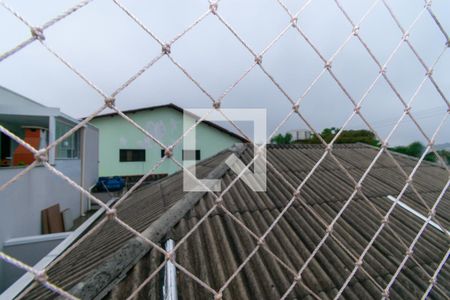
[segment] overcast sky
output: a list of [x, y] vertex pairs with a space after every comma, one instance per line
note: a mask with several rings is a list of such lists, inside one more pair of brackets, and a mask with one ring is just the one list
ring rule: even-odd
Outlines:
[[[111, 93], [131, 76], [160, 53], [161, 47], [110, 0], [95, 0], [83, 8], [45, 31], [46, 43], [105, 92]], [[84, 117], [104, 103], [101, 97], [36, 41], [35, 42], [0, 63], [0, 85], [22, 94], [46, 105], [61, 108], [63, 112], [75, 117]], [[214, 97], [218, 97], [253, 64], [254, 58], [220, 22], [214, 15], [210, 15], [172, 46], [172, 56]], [[117, 96], [117, 105], [122, 109], [138, 108], [172, 102], [186, 108], [208, 108], [212, 103], [167, 57], [163, 58]], [[290, 29], [263, 57], [263, 65], [292, 98], [297, 100], [323, 68], [323, 64], [311, 48], [294, 28]], [[222, 0], [217, 10], [255, 52], [260, 52], [289, 24], [290, 18], [275, 0]], [[208, 2], [204, 0], [123, 1], [122, 4], [127, 7], [161, 40], [168, 41], [181, 32], [208, 9]], [[332, 0], [313, 0], [300, 16], [298, 24], [325, 57], [329, 58], [350, 34], [353, 29]], [[290, 112], [291, 104], [257, 66], [223, 101], [223, 108], [267, 108], [269, 132]], [[319, 131], [326, 127], [340, 127], [353, 110], [352, 105], [329, 74], [325, 73], [301, 103], [300, 108], [312, 126]], [[332, 63], [333, 70], [355, 100], [359, 100], [378, 74], [378, 68], [356, 38], [352, 38]], [[378, 3], [370, 14], [360, 26], [360, 35], [383, 64], [399, 42], [402, 34], [382, 3]], [[380, 79], [362, 105], [362, 112], [383, 138], [389, 133], [404, 108], [384, 80]], [[388, 75], [405, 100], [409, 100], [426, 73], [407, 45], [403, 44], [386, 69]], [[410, 33], [410, 41], [428, 65], [432, 64], [443, 50], [446, 41], [429, 14], [425, 11]], [[413, 102], [413, 112], [426, 133], [431, 135], [447, 110], [447, 105], [428, 80]], [[76, 1], [46, 1], [6, 0], [5, 2], [32, 24], [39, 26], [78, 2]], [[28, 28], [0, 6], [0, 54], [29, 37]], [[406, 29], [423, 8], [424, 0], [396, 0], [388, 1]], [[447, 98], [450, 96], [450, 49], [441, 58], [434, 71], [433, 76]], [[424, 140], [415, 126], [408, 119], [391, 138], [391, 144], [406, 144], [416, 140]], [[357, 22], [373, 2], [368, 0], [341, 0], [353, 21]], [[450, 32], [450, 0], [433, 0], [433, 9], [446, 31]], [[282, 132], [307, 126], [294, 115], [282, 128]], [[437, 138], [438, 143], [450, 142], [450, 122], [447, 122]], [[297, 11], [305, 1], [285, 1], [291, 11]], [[347, 127], [351, 129], [367, 128], [357, 117]]]

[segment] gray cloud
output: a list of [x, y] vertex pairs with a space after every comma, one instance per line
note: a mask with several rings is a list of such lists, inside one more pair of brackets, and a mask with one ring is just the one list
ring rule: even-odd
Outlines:
[[[94, 1], [46, 31], [46, 42], [106, 93], [111, 93], [131, 76], [160, 53], [161, 47], [110, 0]], [[0, 84], [46, 105], [59, 107], [65, 112], [76, 117], [86, 116], [104, 102], [102, 98], [38, 43], [34, 43], [0, 63]], [[171, 55], [214, 97], [218, 97], [252, 65], [254, 58], [224, 26], [212, 15], [208, 15], [202, 22], [173, 45]], [[212, 102], [166, 57], [164, 57], [116, 97], [119, 108], [127, 109], [173, 102], [183, 107], [209, 107]], [[323, 68], [322, 61], [294, 28], [290, 29], [263, 57], [263, 66], [293, 99], [297, 100]], [[222, 0], [218, 11], [256, 53], [262, 51], [289, 23], [289, 17], [275, 0]], [[181, 32], [208, 9], [208, 1], [120, 1], [163, 41], [168, 41]], [[332, 0], [314, 0], [300, 16], [298, 24], [328, 60], [353, 30]], [[223, 107], [262, 107], [268, 109], [269, 130], [273, 130], [289, 111], [291, 104], [257, 66], [224, 100]], [[301, 103], [301, 110], [317, 131], [330, 126], [340, 127], [353, 110], [352, 104], [329, 74], [325, 73]], [[333, 70], [355, 100], [359, 100], [378, 74], [378, 68], [356, 38], [352, 38], [332, 62]], [[360, 26], [360, 34], [378, 59], [384, 63], [399, 42], [402, 35], [383, 4], [379, 3]], [[403, 111], [402, 105], [384, 80], [380, 79], [363, 104], [362, 112], [384, 138]], [[409, 48], [403, 44], [388, 66], [387, 74], [407, 102], [426, 74]], [[430, 66], [444, 49], [445, 38], [426, 11], [417, 22], [410, 35], [411, 42], [426, 63]], [[413, 102], [413, 110], [427, 134], [431, 135], [446, 111], [446, 103], [427, 80]], [[10, 0], [6, 2], [33, 24], [41, 24], [78, 2], [74, 1], [43, 1], [35, 2]], [[0, 53], [9, 50], [29, 36], [29, 30], [7, 11], [0, 7]], [[423, 0], [388, 1], [406, 29], [423, 8]], [[450, 94], [450, 54], [448, 49], [436, 67], [433, 75], [447, 98]], [[402, 144], [424, 139], [411, 121], [405, 121], [391, 139], [394, 144]], [[356, 23], [374, 1], [347, 1], [340, 1]], [[446, 31], [450, 31], [449, 2], [434, 0], [433, 7]], [[281, 130], [306, 127], [295, 115]], [[450, 127], [447, 123], [437, 138], [437, 142], [448, 142], [450, 135]], [[291, 11], [297, 11], [305, 2], [285, 1]], [[357, 118], [349, 124], [349, 128], [364, 128], [364, 124]]]

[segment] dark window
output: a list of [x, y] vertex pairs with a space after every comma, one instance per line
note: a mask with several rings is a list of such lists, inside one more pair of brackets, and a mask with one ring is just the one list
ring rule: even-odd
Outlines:
[[199, 160], [201, 159], [200, 150], [183, 150], [182, 155], [182, 160]]
[[1, 160], [9, 158], [10, 160], [11, 154], [11, 138], [2, 132], [1, 134], [0, 132], [0, 158]]
[[145, 149], [120, 149], [120, 162], [130, 162], [145, 161]]
[[165, 156], [165, 149], [161, 149], [161, 158]]

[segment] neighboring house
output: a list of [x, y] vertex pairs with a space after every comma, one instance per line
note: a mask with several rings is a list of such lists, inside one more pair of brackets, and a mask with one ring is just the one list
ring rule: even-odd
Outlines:
[[[138, 129], [116, 113], [97, 116], [90, 122], [99, 129], [100, 143], [100, 166], [99, 170], [100, 176], [120, 176], [145, 175], [154, 165], [160, 161], [164, 153], [162, 148]], [[149, 107], [133, 110], [123, 111], [126, 115], [146, 130], [167, 147], [172, 144], [183, 135], [183, 109], [173, 104]], [[203, 121], [196, 128], [196, 143], [197, 149], [188, 153], [182, 151], [183, 141], [174, 149], [173, 157], [182, 163], [184, 158], [188, 157], [198, 160], [203, 160], [236, 143], [246, 141], [244, 138], [211, 122]], [[166, 160], [153, 174], [172, 174], [180, 169], [172, 160]]]
[[[65, 237], [64, 233], [58, 236], [50, 235], [35, 237], [42, 234], [41, 211], [55, 204], [59, 204], [61, 209], [69, 219], [75, 219], [85, 212], [88, 203], [86, 198], [77, 190], [43, 166], [39, 165], [0, 192], [0, 250], [17, 257], [32, 265], [50, 250], [58, 242]], [[59, 109], [47, 107], [5, 88], [0, 87], [0, 125], [36, 148], [42, 148], [61, 136], [80, 122], [62, 113]], [[49, 153], [49, 163], [87, 190], [95, 183], [98, 176], [98, 130], [89, 124], [65, 140]], [[25, 167], [34, 161], [34, 155], [5, 134], [0, 133], [0, 186], [24, 170]], [[0, 291], [7, 287], [21, 273], [18, 269], [7, 264], [2, 261], [0, 265]], [[16, 246], [21, 245], [22, 249], [32, 241], [37, 244], [29, 245], [28, 250], [21, 252], [24, 256], [20, 256], [16, 250]]]
[[[286, 207], [292, 198], [296, 187], [302, 183], [326, 149], [320, 145], [297, 145], [268, 145], [267, 156], [269, 163], [266, 192], [254, 192], [239, 179], [224, 195], [222, 205], [237, 219], [255, 233], [256, 237], [244, 229], [218, 206], [175, 252], [175, 261], [217, 292], [259, 244], [258, 240]], [[325, 235], [327, 226], [338, 213], [355, 190], [355, 184], [328, 154], [304, 185], [298, 197], [265, 239], [258, 250], [223, 292], [223, 299], [280, 299], [294, 280], [296, 274]], [[161, 253], [110, 218], [92, 234], [64, 254], [64, 258], [49, 267], [47, 273], [50, 282], [83, 299], [125, 299], [142, 284], [142, 288], [135, 299], [162, 299], [163, 286], [174, 286], [179, 299], [216, 299], [210, 291], [178, 269], [171, 283], [164, 280], [166, 264], [159, 272], [155, 272], [165, 259]], [[355, 266], [356, 261], [382, 223], [383, 217], [392, 204], [391, 196], [398, 196], [407, 180], [387, 154], [383, 152], [363, 181], [362, 191], [367, 198], [356, 195], [339, 218], [332, 233], [310, 262], [287, 299], [317, 299], [312, 293], [323, 299], [333, 299]], [[209, 193], [194, 192], [183, 193], [181, 171], [152, 184], [142, 187], [119, 206], [117, 212], [121, 220], [140, 232], [147, 238], [163, 247], [169, 239], [180, 242], [216, 202]], [[407, 249], [425, 221], [399, 205], [393, 211], [386, 226], [367, 252], [361, 268], [343, 291], [342, 299], [382, 299], [382, 292], [405, 256]], [[447, 234], [430, 223], [414, 249], [413, 254], [390, 289], [390, 299], [420, 299], [430, 283], [430, 279], [450, 247]], [[350, 174], [358, 181], [380, 150], [362, 144], [334, 145], [332, 152]], [[223, 163], [232, 152], [238, 155], [246, 164], [250, 162], [252, 149], [236, 146], [198, 163], [198, 177], [219, 178], [224, 189], [237, 176]], [[414, 184], [430, 208], [448, 181], [448, 171], [432, 163], [422, 162], [414, 178]], [[429, 294], [430, 299], [448, 299], [450, 288], [450, 271], [447, 264], [438, 275], [436, 285]], [[34, 286], [20, 294], [20, 299], [42, 299], [56, 295], [35, 281]], [[447, 192], [436, 213], [436, 219], [447, 229], [450, 225], [450, 196]], [[408, 188], [401, 199], [401, 204], [410, 206], [419, 213], [427, 216], [427, 211], [412, 190]], [[418, 161], [392, 152], [401, 167], [409, 173]], [[151, 274], [155, 275], [152, 280], [146, 280]]]

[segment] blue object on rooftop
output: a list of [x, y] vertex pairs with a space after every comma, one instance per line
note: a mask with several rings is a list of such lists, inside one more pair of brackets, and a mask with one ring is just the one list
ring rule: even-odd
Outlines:
[[122, 177], [116, 176], [112, 177], [99, 177], [96, 186], [97, 191], [116, 191], [121, 190], [123, 189], [125, 185], [125, 181]]

